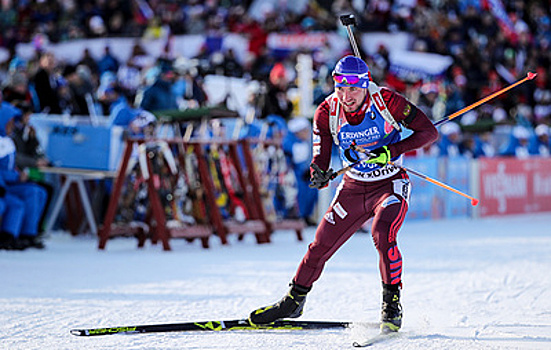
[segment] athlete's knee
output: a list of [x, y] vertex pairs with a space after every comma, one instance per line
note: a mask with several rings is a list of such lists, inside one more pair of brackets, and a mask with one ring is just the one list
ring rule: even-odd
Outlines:
[[322, 244], [322, 243], [315, 241], [309, 245], [307, 253], [305, 259], [306, 264], [313, 266], [317, 266], [321, 263], [322, 265], [326, 261], [330, 253], [332, 246]]
[[404, 201], [399, 201], [381, 209], [382, 210], [377, 214], [373, 223], [372, 232], [374, 242], [377, 249], [384, 250], [388, 249], [388, 244], [392, 244], [395, 243], [398, 232], [402, 225], [407, 211], [407, 203]]

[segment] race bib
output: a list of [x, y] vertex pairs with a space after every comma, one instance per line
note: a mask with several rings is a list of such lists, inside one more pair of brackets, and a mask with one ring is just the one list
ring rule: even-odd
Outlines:
[[406, 179], [396, 179], [398, 180], [393, 180], [393, 192], [398, 195], [405, 199], [409, 206], [410, 191], [411, 187], [410, 181]]

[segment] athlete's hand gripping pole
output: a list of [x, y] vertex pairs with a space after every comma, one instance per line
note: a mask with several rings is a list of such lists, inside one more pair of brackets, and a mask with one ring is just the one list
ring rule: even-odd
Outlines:
[[[402, 169], [406, 171], [438, 186], [448, 190], [471, 200], [471, 205], [476, 206], [479, 202], [479, 200], [452, 187], [448, 185], [407, 167], [396, 164], [390, 160], [390, 153], [387, 147], [385, 146], [370, 152], [362, 147], [357, 146], [354, 142], [350, 147], [353, 152], [344, 153], [348, 159], [354, 162], [349, 166], [353, 166], [359, 162], [376, 163], [374, 164], [385, 165], [382, 162], [383, 158], [389, 157], [386, 163]], [[368, 155], [367, 160], [350, 158], [347, 157], [360, 153]]]
[[371, 152], [377, 155], [374, 157], [362, 152], [359, 153], [355, 151], [353, 146], [356, 146], [355, 141], [353, 141], [350, 147], [344, 151], [345, 156], [350, 163], [349, 165], [333, 173], [331, 179], [332, 180], [350, 170], [362, 162], [366, 162], [371, 163], [378, 164], [382, 166], [386, 164], [386, 161], [391, 159], [390, 152], [386, 146], [377, 149]]
[[313, 163], [310, 166], [312, 170], [311, 175], [309, 187], [313, 188], [320, 189], [327, 187], [329, 182], [336, 177], [332, 168], [326, 171], [321, 170], [317, 164]]

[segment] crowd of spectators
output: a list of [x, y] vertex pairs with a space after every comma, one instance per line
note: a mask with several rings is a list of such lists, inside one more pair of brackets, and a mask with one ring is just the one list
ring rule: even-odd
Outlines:
[[[448, 69], [444, 77], [430, 81], [411, 81], [396, 78], [388, 68], [390, 64], [385, 47], [380, 47], [378, 52], [371, 56], [370, 65], [375, 71], [374, 77], [376, 81], [382, 81], [402, 92], [418, 105], [435, 121], [444, 117], [527, 76], [528, 71], [537, 73], [537, 78], [532, 82], [524, 84], [456, 120], [461, 126], [455, 125], [442, 129], [438, 147], [431, 152], [442, 155], [454, 155], [446, 150], [450, 144], [457, 144], [457, 154], [477, 157], [498, 155], [524, 157], [532, 155], [549, 155], [548, 127], [551, 123], [551, 83], [549, 76], [551, 65], [551, 20], [548, 3], [536, 1], [503, 1], [503, 9], [507, 17], [507, 23], [501, 21], [489, 2], [464, 0], [448, 2], [417, 2], [417, 7], [409, 7], [404, 3], [396, 2], [390, 7], [385, 6], [386, 1], [371, 1], [365, 11], [359, 15], [366, 30], [398, 30], [411, 32], [416, 36], [411, 48], [415, 51], [435, 53], [452, 57], [454, 62]], [[521, 151], [517, 144], [527, 145]], [[505, 134], [499, 132], [506, 129]]]
[[[367, 0], [363, 2], [341, 0], [304, 2], [300, 12], [290, 6], [278, 9], [277, 2], [237, 1], [99, 0], [78, 2], [72, 0], [3, 2], [0, 18], [0, 45], [10, 50], [11, 56], [0, 68], [4, 98], [7, 102], [23, 100], [33, 104], [36, 112], [63, 113], [86, 115], [92, 113], [91, 98], [101, 106], [99, 112], [108, 115], [121, 101], [133, 107], [149, 110], [194, 108], [208, 104], [208, 97], [201, 85], [205, 74], [217, 74], [263, 81], [261, 88], [250, 97], [257, 119], [275, 113], [287, 120], [295, 116], [289, 89], [295, 84], [295, 53], [284, 57], [273, 55], [266, 45], [268, 35], [275, 32], [298, 33], [343, 31], [337, 17], [353, 12], [358, 20], [357, 33], [405, 31], [413, 36], [410, 50], [451, 56], [453, 62], [444, 75], [426, 81], [399, 76], [393, 71], [388, 49], [383, 43], [376, 52], [362, 52], [377, 83], [398, 90], [423, 109], [433, 120], [437, 120], [534, 72], [538, 74], [537, 79], [522, 85], [456, 120], [460, 126], [456, 133], [459, 153], [474, 156], [511, 155], [511, 144], [528, 135], [530, 154], [548, 154], [549, 146], [543, 144], [551, 123], [551, 82], [549, 78], [551, 63], [551, 16], [545, 2], [510, 0], [491, 2], [472, 0], [440, 1], [415, 0], [411, 1]], [[35, 60], [24, 61], [17, 56], [15, 48], [18, 43], [39, 41], [58, 42], [84, 38], [111, 37], [158, 38], [167, 35], [193, 34], [222, 35], [226, 33], [242, 33], [249, 41], [247, 60], [239, 61], [231, 50], [220, 52], [201, 51], [193, 60], [174, 59], [168, 52], [162, 57], [149, 57], [138, 43], [127, 62], [118, 61], [107, 46], [101, 57], [94, 57], [86, 49], [77, 65], [72, 65], [56, 60], [55, 52], [37, 53]], [[316, 73], [315, 102], [319, 101], [332, 91], [331, 71], [336, 60], [347, 52], [327, 53], [326, 47], [313, 54]], [[508, 125], [507, 134], [511, 142], [505, 146], [504, 135], [499, 135], [499, 125]], [[507, 19], [497, 17], [496, 3], [502, 6]], [[431, 153], [449, 155], [440, 144], [438, 149], [426, 150]], [[442, 132], [441, 143], [449, 136]], [[254, 5], [256, 12], [249, 11]]]
[[[0, 47], [8, 50], [9, 58], [0, 64], [0, 119], [7, 125], [14, 125], [13, 133], [4, 132], [0, 137], [11, 151], [2, 155], [8, 158], [15, 156], [16, 167], [4, 169], [13, 172], [13, 180], [0, 177], [0, 210], [3, 214], [0, 241], [2, 249], [44, 248], [37, 235], [43, 225], [45, 211], [53, 189], [36, 177], [28, 184], [28, 170], [48, 163], [28, 122], [31, 113], [82, 115], [107, 114], [115, 125], [125, 125], [134, 130], [132, 122], [137, 120], [138, 129], [155, 118], [146, 111], [181, 110], [209, 105], [209, 97], [203, 85], [206, 76], [212, 74], [246, 79], [255, 89], [251, 90], [245, 121], [277, 119], [290, 127], [286, 146], [306, 190], [307, 157], [297, 159], [309, 132], [306, 120], [297, 114], [297, 96], [292, 93], [297, 81], [297, 52], [285, 55], [268, 50], [267, 40], [270, 33], [292, 33], [335, 32], [346, 41], [338, 16], [353, 13], [357, 19], [356, 35], [371, 32], [407, 32], [413, 37], [409, 50], [444, 55], [452, 58], [452, 65], [441, 75], [422, 79], [415, 76], [401, 76], [394, 70], [388, 47], [382, 42], [374, 52], [361, 51], [370, 68], [373, 79], [379, 84], [397, 90], [421, 108], [432, 120], [436, 121], [525, 77], [528, 72], [538, 73], [536, 78], [442, 126], [438, 143], [415, 154], [476, 157], [509, 156], [521, 158], [550, 155], [551, 95], [551, 17], [549, 3], [542, 1], [503, 0], [493, 1], [465, 0], [445, 1], [431, 0], [299, 1], [292, 6], [275, 1], [212, 0], [208, 1], [134, 0], [24, 0], [2, 2], [0, 14]], [[245, 60], [238, 59], [232, 50], [210, 52], [207, 45], [193, 58], [173, 57], [168, 44], [160, 57], [151, 57], [136, 39], [166, 39], [174, 35], [199, 34], [209, 37], [221, 37], [229, 33], [244, 35], [249, 42]], [[53, 51], [43, 50], [45, 43], [58, 43], [83, 38], [129, 37], [136, 43], [127, 61], [119, 61], [109, 45], [98, 58], [85, 48], [76, 64], [61, 61]], [[330, 72], [337, 60], [349, 52], [335, 52], [327, 45], [312, 52], [315, 71], [314, 103], [319, 103], [334, 90]], [[37, 52], [33, 59], [22, 59], [17, 53], [17, 44], [32, 42]], [[41, 199], [19, 203], [29, 196], [21, 192], [34, 190]], [[301, 215], [308, 219], [314, 204], [312, 200], [307, 206], [300, 208]], [[39, 208], [28, 207], [27, 202], [39, 203]], [[23, 221], [33, 223], [28, 227], [20, 227]]]
[[[548, 77], [551, 64], [551, 18], [548, 6], [539, 1], [502, 1], [508, 22], [499, 19], [489, 3], [475, 0], [439, 1], [404, 1], [370, 0], [364, 2], [338, 1], [307, 2], [299, 13], [287, 8], [275, 8], [272, 2], [267, 1], [253, 17], [249, 12], [253, 1], [171, 1], [119, 0], [78, 2], [45, 0], [35, 1], [4, 2], [0, 18], [0, 45], [10, 49], [11, 56], [2, 66], [2, 88], [6, 102], [23, 100], [34, 104], [36, 111], [60, 114], [87, 115], [91, 113], [90, 96], [100, 102], [100, 113], [108, 114], [114, 101], [124, 96], [130, 105], [150, 110], [195, 107], [207, 104], [208, 97], [200, 84], [206, 73], [250, 78], [266, 82], [253, 101], [259, 119], [275, 113], [288, 120], [293, 112], [288, 90], [294, 83], [295, 54], [277, 58], [266, 47], [267, 35], [274, 32], [299, 33], [342, 30], [338, 22], [339, 15], [352, 12], [358, 20], [357, 32], [407, 32], [414, 35], [410, 50], [452, 56], [453, 63], [444, 75], [427, 81], [399, 77], [392, 71], [388, 46], [380, 45], [377, 51], [363, 54], [371, 69], [374, 80], [397, 90], [419, 105], [432, 119], [437, 120], [500, 89], [532, 72], [538, 73], [536, 81], [525, 84], [457, 120], [462, 127], [459, 131], [460, 153], [491, 156], [483, 146], [496, 124], [518, 125], [517, 132], [510, 132], [511, 140], [528, 134], [531, 144], [538, 143], [538, 136], [545, 138], [546, 126], [551, 124], [551, 83]], [[239, 62], [232, 51], [218, 52], [201, 51], [193, 61], [173, 61], [175, 53], [149, 59], [138, 43], [127, 62], [119, 62], [106, 46], [103, 57], [93, 57], [87, 49], [76, 66], [56, 61], [55, 52], [37, 53], [36, 60], [22, 61], [14, 51], [18, 43], [45, 40], [52, 43], [83, 38], [108, 37], [159, 37], [166, 35], [243, 33], [249, 40], [249, 53], [245, 62]], [[335, 61], [346, 52], [327, 54], [322, 49], [313, 55], [317, 76], [316, 103], [332, 91], [330, 73]], [[531, 145], [531, 154], [543, 148]], [[145, 63], [155, 61], [163, 63], [152, 66]], [[505, 152], [504, 148], [494, 150], [493, 154]]]

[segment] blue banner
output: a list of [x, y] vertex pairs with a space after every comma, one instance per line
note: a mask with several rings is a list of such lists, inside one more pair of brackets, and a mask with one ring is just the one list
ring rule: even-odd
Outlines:
[[[470, 159], [463, 157], [456, 157], [452, 158], [444, 158], [445, 164], [445, 183], [458, 190], [465, 193], [469, 193], [469, 173]], [[469, 199], [468, 199], [450, 191], [446, 191], [443, 194], [443, 199], [445, 211], [445, 217], [468, 217], [470, 213], [471, 204]]]
[[81, 118], [77, 117], [67, 118], [49, 115], [45, 117], [33, 115], [30, 122], [36, 130], [38, 139], [45, 150], [46, 155], [53, 164], [53, 166], [60, 167], [115, 171], [118, 167], [124, 146], [123, 135], [124, 128], [120, 126], [113, 126], [105, 122], [98, 122], [96, 126], [91, 124], [90, 118]]
[[[439, 187], [416, 176], [410, 174], [410, 178], [412, 185], [408, 214], [408, 219], [428, 219], [441, 217], [442, 214], [436, 192]], [[429, 177], [438, 178], [438, 158], [434, 157], [426, 158], [414, 158], [404, 157], [404, 165], [413, 169]]]

